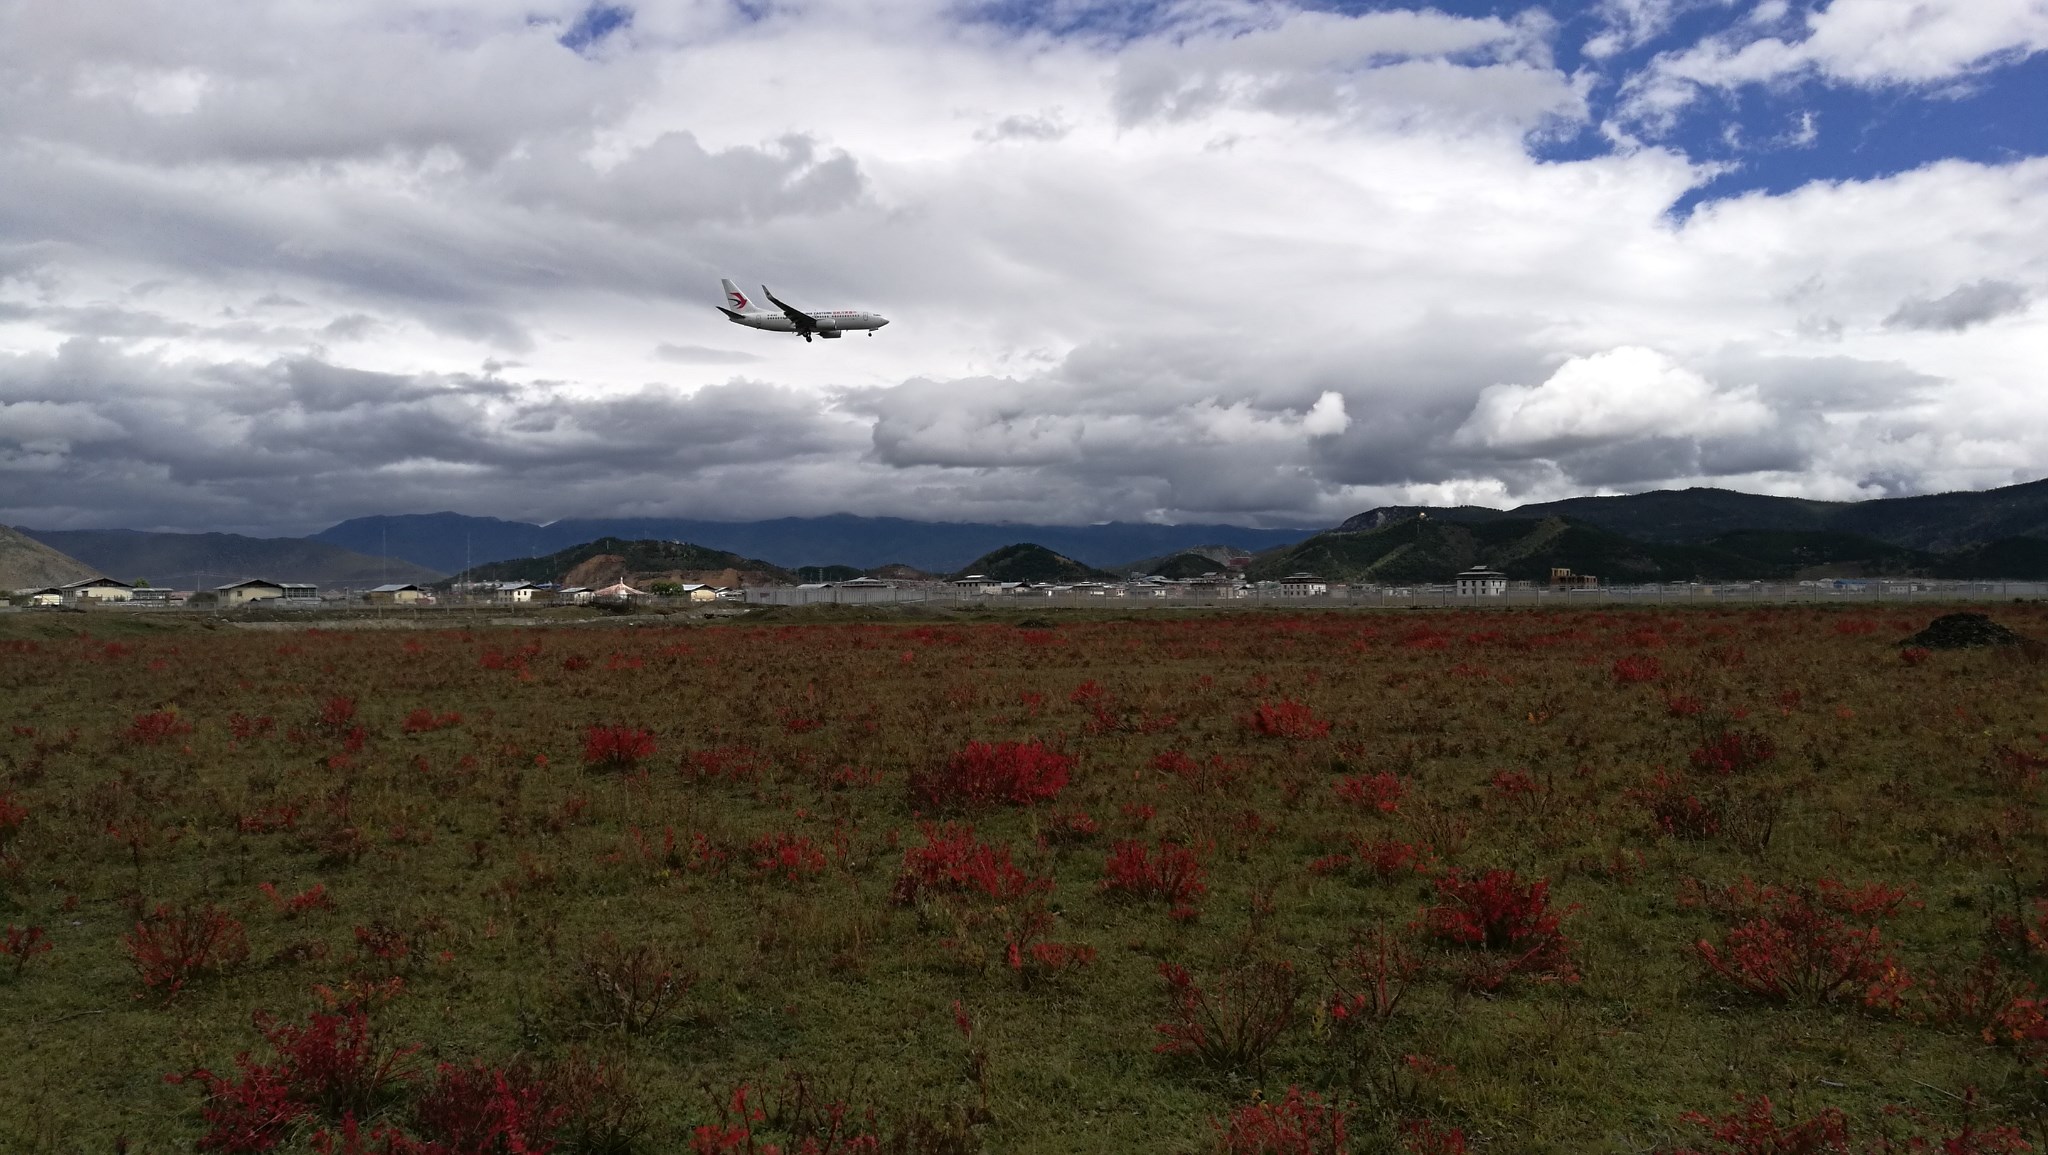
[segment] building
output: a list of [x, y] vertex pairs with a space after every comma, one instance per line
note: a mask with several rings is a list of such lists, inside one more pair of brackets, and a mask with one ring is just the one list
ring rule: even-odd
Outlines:
[[1507, 578], [1503, 573], [1482, 567], [1475, 567], [1457, 574], [1455, 580], [1455, 594], [1460, 597], [1471, 597], [1475, 596], [1492, 597], [1504, 596], [1507, 589]]
[[1598, 587], [1598, 578], [1591, 575], [1576, 575], [1571, 569], [1563, 567], [1553, 567], [1550, 572], [1549, 585], [1552, 590], [1593, 589]]
[[417, 604], [425, 600], [427, 595], [418, 585], [409, 583], [391, 583], [372, 588], [363, 595], [365, 601], [372, 604], [387, 604], [402, 605]]
[[1330, 584], [1327, 580], [1308, 573], [1294, 573], [1281, 578], [1276, 583], [1276, 592], [1283, 597], [1297, 597], [1326, 596], [1330, 591]]
[[106, 577], [95, 577], [65, 584], [59, 588], [63, 593], [66, 600], [74, 602], [100, 601], [104, 602], [132, 600], [133, 588], [130, 584]]
[[284, 588], [282, 584], [262, 579], [247, 579], [217, 586], [212, 591], [219, 605], [236, 606], [259, 601], [281, 599], [284, 595]]
[[63, 605], [65, 598], [64, 590], [60, 587], [45, 587], [40, 589], [32, 589], [17, 591], [15, 597], [22, 603], [32, 607], [57, 607]]
[[955, 579], [949, 583], [958, 592], [969, 594], [989, 594], [1000, 593], [1005, 583], [982, 574], [974, 574]]
[[587, 604], [593, 596], [593, 592], [589, 587], [581, 586], [569, 586], [554, 590], [554, 601], [558, 604]]
[[636, 589], [622, 581], [593, 591], [591, 595], [591, 600], [599, 600], [623, 602], [646, 597], [645, 592]]
[[498, 582], [490, 592], [493, 601], [517, 604], [530, 603], [542, 592], [541, 588], [533, 583], [521, 581]]

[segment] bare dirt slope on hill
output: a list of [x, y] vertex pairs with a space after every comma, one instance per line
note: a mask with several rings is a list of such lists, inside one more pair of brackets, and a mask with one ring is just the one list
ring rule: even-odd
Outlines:
[[0, 526], [0, 591], [56, 585], [98, 575], [96, 571], [84, 563], [7, 527]]

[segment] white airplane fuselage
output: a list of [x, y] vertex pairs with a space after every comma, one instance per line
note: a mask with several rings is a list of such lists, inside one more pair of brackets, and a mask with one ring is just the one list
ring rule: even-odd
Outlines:
[[848, 331], [876, 331], [890, 323], [888, 319], [875, 312], [863, 310], [798, 310], [778, 300], [763, 285], [763, 294], [776, 308], [764, 308], [752, 301], [728, 279], [723, 284], [726, 300], [719, 310], [733, 323], [763, 331], [799, 334], [809, 341], [814, 336], [821, 338], [838, 338]]

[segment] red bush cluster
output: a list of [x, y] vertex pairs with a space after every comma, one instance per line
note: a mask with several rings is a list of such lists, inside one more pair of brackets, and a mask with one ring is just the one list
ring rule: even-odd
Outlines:
[[1075, 760], [1036, 741], [991, 743], [975, 741], [953, 755], [942, 769], [911, 774], [910, 789], [913, 800], [921, 805], [942, 809], [982, 810], [1001, 804], [1029, 805], [1055, 798], [1067, 785]]
[[1725, 776], [1755, 770], [1776, 757], [1776, 745], [1766, 735], [1730, 729], [1692, 751], [1689, 756], [1692, 767], [1699, 772]]
[[1257, 1100], [1233, 1111], [1227, 1118], [1215, 1122], [1219, 1155], [1344, 1155], [1348, 1151], [1346, 1130], [1347, 1112], [1342, 1106], [1326, 1104], [1320, 1096], [1291, 1084], [1281, 1101]]
[[1239, 1068], [1258, 1064], [1295, 1021], [1303, 985], [1291, 963], [1280, 959], [1260, 958], [1240, 961], [1207, 987], [1198, 984], [1185, 967], [1163, 962], [1157, 971], [1166, 984], [1169, 1019], [1154, 1028], [1164, 1039], [1153, 1047], [1156, 1053], [1193, 1057], [1216, 1066]]
[[641, 760], [651, 757], [657, 752], [657, 743], [652, 733], [644, 729], [622, 725], [593, 725], [586, 729], [583, 759], [585, 766], [594, 769], [629, 771], [635, 769]]
[[1261, 737], [1295, 740], [1310, 740], [1326, 737], [1331, 729], [1331, 723], [1316, 716], [1308, 706], [1288, 698], [1277, 702], [1262, 702], [1241, 721], [1249, 732]]
[[136, 714], [124, 733], [125, 740], [135, 746], [157, 746], [192, 732], [193, 726], [188, 722], [183, 721], [175, 711], [169, 709]]
[[1621, 656], [1612, 663], [1611, 672], [1616, 682], [1623, 684], [1632, 684], [1653, 682], [1663, 677], [1664, 671], [1661, 661], [1654, 656], [1637, 654]]
[[1828, 879], [1815, 888], [1759, 887], [1746, 880], [1710, 899], [1743, 919], [1715, 945], [1702, 937], [1694, 948], [1711, 973], [1740, 989], [1767, 999], [1817, 1004], [1851, 997], [1871, 1006], [1896, 1006], [1911, 980], [1896, 963], [1876, 922], [1893, 914], [1905, 894], [1885, 887], [1848, 887]]
[[463, 716], [458, 712], [445, 712], [437, 715], [430, 709], [422, 707], [411, 710], [402, 723], [403, 732], [409, 734], [427, 733], [452, 728], [461, 724]]
[[1199, 912], [1194, 904], [1207, 892], [1203, 868], [1193, 850], [1170, 841], [1160, 841], [1154, 850], [1136, 839], [1116, 842], [1105, 864], [1105, 874], [1099, 885], [1103, 892], [1142, 898], [1162, 898], [1169, 902], [1171, 918], [1184, 921], [1195, 918]]
[[1369, 776], [1341, 778], [1335, 786], [1335, 793], [1340, 800], [1357, 807], [1390, 814], [1397, 812], [1406, 791], [1401, 780], [1388, 771]]
[[166, 999], [173, 998], [193, 981], [207, 974], [222, 974], [247, 960], [249, 952], [244, 925], [224, 911], [209, 904], [179, 911], [162, 904], [121, 940], [145, 988], [137, 997], [153, 992]]
[[998, 847], [977, 839], [972, 825], [922, 825], [925, 844], [905, 850], [901, 871], [892, 890], [892, 899], [901, 905], [913, 902], [921, 895], [932, 892], [984, 895], [999, 902], [1015, 901], [1029, 894], [1051, 892], [1053, 879], [1031, 876], [1013, 864], [1009, 847]]
[[1516, 975], [1570, 982], [1577, 977], [1569, 956], [1571, 943], [1560, 931], [1561, 913], [1550, 909], [1547, 878], [1524, 882], [1512, 870], [1494, 869], [1473, 877], [1455, 868], [1435, 882], [1438, 902], [1424, 912], [1424, 925], [1437, 939], [1460, 946], [1484, 950], [1492, 956], [1471, 968], [1462, 981], [1479, 989], [1495, 989]]
[[748, 846], [756, 874], [765, 878], [780, 877], [785, 881], [795, 883], [821, 873], [827, 865], [826, 856], [808, 836], [802, 836], [783, 831], [776, 831], [756, 839]]
[[14, 959], [13, 974], [18, 979], [30, 960], [41, 954], [47, 953], [53, 948], [44, 928], [36, 925], [20, 927], [8, 923], [0, 934], [0, 955]]

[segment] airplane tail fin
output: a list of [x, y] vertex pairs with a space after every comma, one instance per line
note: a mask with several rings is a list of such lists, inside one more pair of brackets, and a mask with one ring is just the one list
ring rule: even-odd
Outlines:
[[751, 313], [760, 311], [760, 306], [754, 304], [731, 279], [722, 279], [721, 283], [725, 299], [725, 310], [729, 313]]

